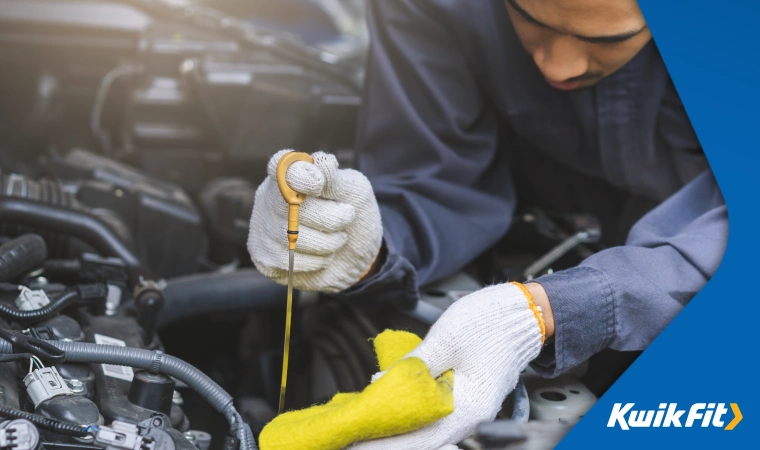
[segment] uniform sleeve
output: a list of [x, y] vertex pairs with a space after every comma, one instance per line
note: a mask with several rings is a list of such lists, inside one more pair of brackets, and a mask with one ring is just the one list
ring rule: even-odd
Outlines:
[[379, 273], [349, 290], [344, 295], [377, 296], [411, 305], [416, 299], [417, 286], [439, 279], [456, 271], [505, 235], [514, 211], [514, 193], [505, 160], [498, 150], [499, 130], [495, 114], [477, 82], [474, 71], [447, 24], [447, 12], [432, 1], [368, 1], [371, 38], [364, 101], [360, 115], [357, 142], [359, 169], [370, 179], [381, 209], [387, 255], [385, 264]]
[[606, 347], [622, 351], [644, 350], [707, 282], [718, 268], [726, 248], [728, 232], [727, 208], [712, 174], [709, 170], [702, 174], [645, 216], [632, 228], [625, 246], [610, 248], [590, 257], [577, 267], [536, 279], [547, 291], [555, 318], [555, 341], [545, 349], [533, 365], [543, 376], [555, 376], [572, 368]]

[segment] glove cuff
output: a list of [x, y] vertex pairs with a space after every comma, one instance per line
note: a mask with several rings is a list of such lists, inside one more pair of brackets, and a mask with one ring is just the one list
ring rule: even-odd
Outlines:
[[375, 265], [382, 252], [382, 247], [383, 246], [379, 247], [374, 257], [367, 268], [359, 277], [355, 284], [361, 281], [370, 274]]
[[534, 300], [531, 294], [528, 290], [523, 284], [516, 282], [512, 282], [511, 284], [519, 288], [527, 299], [529, 307], [533, 313], [538, 323], [541, 333], [541, 339], [542, 345], [544, 344], [546, 335], [546, 331], [544, 319], [542, 311], [540, 307], [536, 305]]

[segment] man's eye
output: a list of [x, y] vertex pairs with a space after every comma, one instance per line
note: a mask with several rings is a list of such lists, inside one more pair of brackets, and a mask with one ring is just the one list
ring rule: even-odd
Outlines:
[[605, 42], [600, 42], [594, 43], [597, 45], [605, 47], [614, 47], [620, 45], [620, 44], [625, 41], [603, 41]]
[[600, 46], [614, 47], [628, 40], [629, 39], [619, 40], [605, 40], [589, 39], [575, 36], [577, 39], [583, 42], [589, 43]]
[[536, 21], [519, 14], [518, 14], [522, 21], [531, 25], [535, 27], [541, 28], [545, 28], [546, 26]]

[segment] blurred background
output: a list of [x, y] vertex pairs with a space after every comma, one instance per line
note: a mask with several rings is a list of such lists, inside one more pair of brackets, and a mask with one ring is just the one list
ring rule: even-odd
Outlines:
[[[175, 191], [200, 200], [200, 212], [207, 213], [208, 226], [218, 232], [212, 238], [234, 237], [235, 243], [247, 233], [247, 217], [252, 199], [250, 189], [264, 178], [266, 160], [279, 149], [292, 148], [308, 152], [323, 150], [335, 153], [346, 166], [352, 164], [354, 127], [360, 99], [363, 60], [368, 44], [362, 0], [194, 0], [125, 0], [121, 1], [1, 0], [0, 9], [0, 168], [35, 179], [44, 177], [81, 182], [83, 170], [103, 182], [102, 172], [119, 172], [144, 191], [149, 184], [182, 207], [193, 203]], [[177, 275], [184, 271], [176, 267], [161, 275]], [[138, 168], [143, 178], [125, 174]], [[225, 254], [224, 245], [210, 248]]]
[[[0, 61], [2, 65], [0, 145], [18, 157], [21, 152], [28, 162], [44, 153], [62, 155], [74, 147], [82, 148], [147, 169], [149, 173], [172, 181], [194, 193], [211, 177], [236, 171], [247, 176], [261, 176], [259, 163], [279, 148], [296, 147], [309, 151], [319, 147], [349, 156], [367, 38], [361, 0], [221, 0], [217, 1], [141, 0], [124, 1], [4, 0], [0, 4]], [[3, 163], [25, 163], [22, 158]]]

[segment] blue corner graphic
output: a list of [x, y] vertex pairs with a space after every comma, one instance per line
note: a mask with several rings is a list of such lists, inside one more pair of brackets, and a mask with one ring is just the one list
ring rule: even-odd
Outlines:
[[[757, 350], [760, 304], [760, 198], [760, 2], [747, 0], [719, 2], [703, 0], [638, 0], [726, 200], [730, 225], [728, 245], [722, 264], [714, 277], [560, 444], [558, 448], [674, 448], [758, 448], [756, 436], [760, 419]], [[666, 411], [673, 402], [686, 412], [679, 416], [681, 427], [637, 428], [623, 430], [617, 421], [612, 428], [607, 426], [617, 402], [622, 409], [629, 403], [634, 403], [630, 410], [658, 410], [664, 402]], [[691, 407], [698, 403], [706, 403], [701, 411], [696, 405], [695, 417], [722, 402], [727, 411], [717, 423], [723, 423], [724, 427], [713, 426], [712, 420], [703, 428], [703, 417], [693, 421], [690, 429], [684, 426]], [[739, 422], [730, 403], [735, 403], [742, 417]]]

